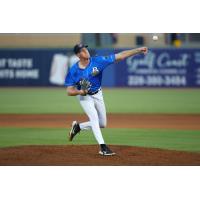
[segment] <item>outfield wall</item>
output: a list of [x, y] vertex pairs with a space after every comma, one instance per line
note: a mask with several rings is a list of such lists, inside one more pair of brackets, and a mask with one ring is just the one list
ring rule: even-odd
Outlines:
[[[150, 49], [149, 53], [145, 56], [143, 55], [139, 55], [132, 57], [108, 67], [104, 72], [103, 81], [103, 86], [110, 87], [187, 87], [200, 87], [200, 49], [174, 49]], [[0, 49], [0, 86], [63, 86], [64, 82], [65, 76], [69, 68], [78, 59], [73, 54], [72, 49]], [[107, 55], [111, 53], [116, 53], [124, 49], [97, 49], [99, 50], [90, 49], [92, 55]]]

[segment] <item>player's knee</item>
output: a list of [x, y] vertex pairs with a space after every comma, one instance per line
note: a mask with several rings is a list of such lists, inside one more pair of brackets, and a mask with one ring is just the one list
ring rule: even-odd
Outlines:
[[106, 128], [107, 124], [106, 122], [100, 122], [99, 126], [100, 124], [100, 128]]

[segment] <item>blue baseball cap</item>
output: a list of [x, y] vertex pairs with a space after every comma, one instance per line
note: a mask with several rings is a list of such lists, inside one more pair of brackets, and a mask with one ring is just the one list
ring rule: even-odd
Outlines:
[[75, 45], [73, 50], [75, 54], [78, 54], [81, 50], [83, 48], [87, 48], [88, 46], [89, 45], [85, 45], [81, 43]]

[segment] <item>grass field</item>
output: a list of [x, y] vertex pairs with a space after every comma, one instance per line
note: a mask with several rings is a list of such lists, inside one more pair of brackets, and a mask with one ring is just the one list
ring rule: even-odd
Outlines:
[[[107, 112], [110, 113], [200, 113], [200, 90], [196, 89], [163, 89], [165, 90], [157, 89], [113, 89], [115, 90], [108, 89], [104, 89], [104, 97], [106, 104]], [[0, 113], [81, 113], [83, 112], [76, 98], [67, 96], [64, 87], [63, 89], [57, 88], [47, 88], [39, 89], [35, 88], [15, 89], [4, 88], [0, 90]]]
[[[141, 129], [104, 129], [103, 132], [105, 140], [110, 144], [135, 146], [150, 147], [177, 150], [200, 152], [200, 135], [199, 131], [185, 131], [169, 130]], [[73, 142], [68, 142], [67, 137], [68, 129], [30, 128], [0, 128], [0, 147], [4, 147], [26, 145], [59, 145], [72, 144], [76, 145], [87, 144], [97, 144], [91, 131], [86, 131], [78, 136], [76, 138]]]
[[[157, 113], [200, 114], [200, 90], [196, 89], [163, 89], [165, 90], [157, 89], [104, 89], [104, 96], [108, 113]], [[43, 89], [35, 88], [0, 88], [0, 114], [11, 113], [25, 113], [29, 114], [52, 113], [84, 113], [75, 97], [69, 97], [67, 96], [64, 88], [41, 88]], [[176, 130], [132, 129], [104, 129], [103, 132], [106, 142], [110, 144], [127, 145], [134, 146], [153, 147], [179, 150], [200, 152], [200, 131], [185, 130], [185, 131]], [[38, 144], [42, 145], [69, 144], [66, 138], [67, 129], [31, 128], [14, 128], [8, 127], [6, 128], [0, 128], [0, 147], [26, 145]], [[78, 137], [73, 144], [96, 144], [93, 134], [90, 132], [86, 132]]]

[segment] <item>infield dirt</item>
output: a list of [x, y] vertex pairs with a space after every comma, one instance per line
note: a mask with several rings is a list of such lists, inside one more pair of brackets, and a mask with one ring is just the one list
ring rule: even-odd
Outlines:
[[[107, 114], [108, 120], [108, 128], [150, 128], [167, 129], [190, 130], [200, 130], [200, 115], [190, 114], [186, 115], [180, 114], [138, 114]], [[0, 127], [32, 127], [32, 128], [36, 127], [41, 128], [39, 127], [44, 127], [49, 128], [47, 127], [69, 128], [72, 121], [76, 120], [80, 121], [84, 121], [88, 120], [86, 115], [78, 114], [23, 114], [0, 114]]]

